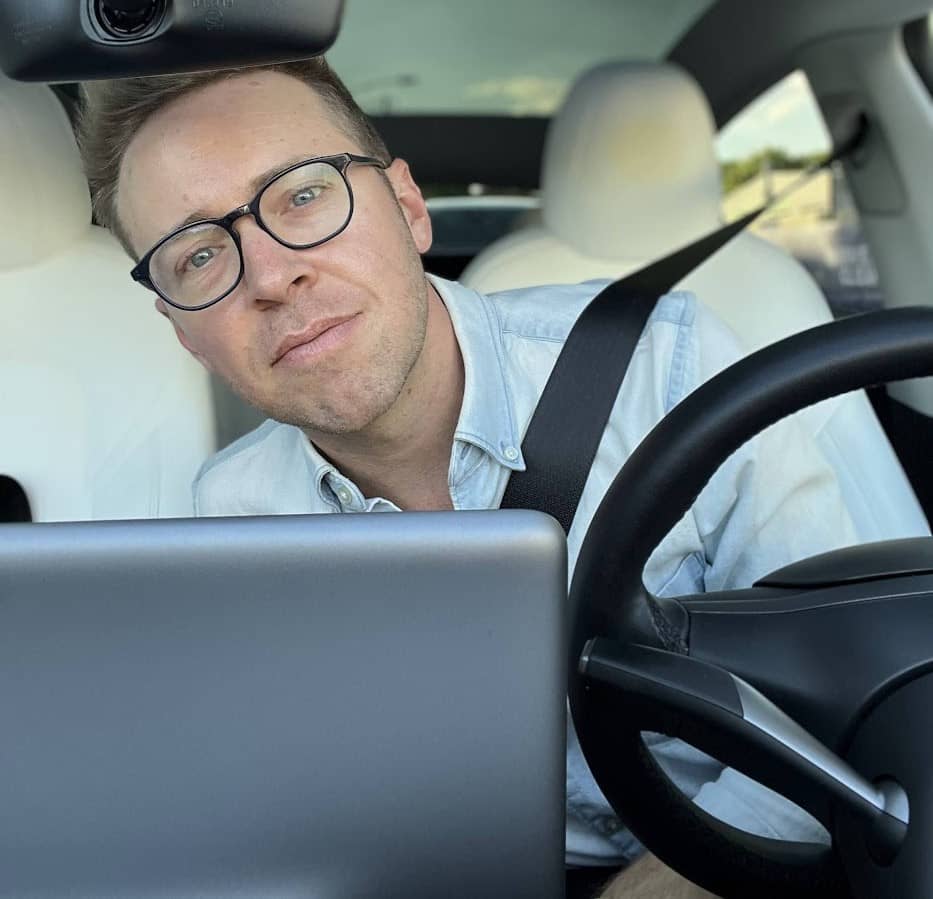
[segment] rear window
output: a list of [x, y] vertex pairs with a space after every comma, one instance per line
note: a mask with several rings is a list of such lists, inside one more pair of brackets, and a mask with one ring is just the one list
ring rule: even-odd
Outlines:
[[600, 62], [618, 58], [661, 60], [712, 4], [712, 0], [512, 0], [392, 0], [354, 0], [346, 4], [340, 35], [327, 57], [366, 112], [377, 115], [414, 114], [547, 116], [555, 112], [576, 76]]

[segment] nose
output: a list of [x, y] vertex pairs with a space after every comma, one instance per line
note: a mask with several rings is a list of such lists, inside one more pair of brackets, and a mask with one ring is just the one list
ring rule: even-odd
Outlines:
[[265, 306], [289, 302], [300, 289], [315, 283], [317, 276], [312, 251], [291, 249], [283, 245], [261, 228], [252, 216], [244, 215], [232, 226], [237, 230], [240, 240], [244, 269], [242, 283], [250, 301]]

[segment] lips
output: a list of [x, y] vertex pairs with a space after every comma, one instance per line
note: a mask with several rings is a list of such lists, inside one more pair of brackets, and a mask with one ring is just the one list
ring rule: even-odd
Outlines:
[[331, 330], [352, 320], [357, 314], [348, 315], [318, 320], [302, 331], [286, 336], [279, 345], [275, 351], [272, 363], [273, 366], [280, 362], [288, 353], [296, 348], [310, 344]]

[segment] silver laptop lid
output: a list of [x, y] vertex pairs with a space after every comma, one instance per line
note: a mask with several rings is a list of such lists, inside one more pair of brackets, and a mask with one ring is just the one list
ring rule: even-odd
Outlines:
[[539, 513], [512, 511], [187, 520], [2, 526], [0, 536], [0, 895], [22, 897], [403, 897], [560, 896], [563, 890], [566, 546], [559, 526]]

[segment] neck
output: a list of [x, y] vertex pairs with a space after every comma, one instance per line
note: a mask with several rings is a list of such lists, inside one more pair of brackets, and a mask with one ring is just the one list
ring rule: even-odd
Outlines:
[[429, 289], [427, 322], [424, 346], [397, 400], [389, 410], [363, 430], [349, 434], [332, 435], [307, 432], [309, 439], [347, 476], [353, 479], [365, 495], [385, 497], [403, 509], [416, 510], [451, 509], [448, 476], [452, 443], [461, 408], [464, 385], [463, 363], [449, 315], [432, 285]]

